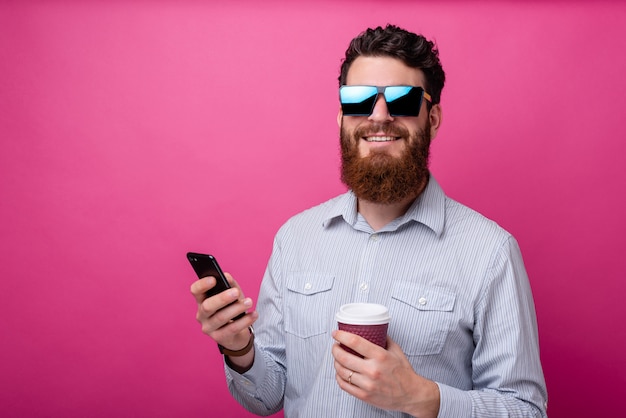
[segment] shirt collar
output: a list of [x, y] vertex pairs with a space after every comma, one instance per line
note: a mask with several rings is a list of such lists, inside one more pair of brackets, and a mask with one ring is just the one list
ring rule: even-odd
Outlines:
[[[408, 222], [413, 221], [423, 224], [432, 230], [439, 237], [443, 231], [445, 220], [445, 194], [435, 178], [431, 175], [428, 183], [425, 189], [421, 194], [409, 208], [405, 215], [392, 222], [394, 230]], [[336, 198], [329, 208], [323, 222], [323, 227], [328, 227], [335, 219], [342, 218], [347, 223], [353, 226], [357, 223], [357, 199], [352, 190]]]

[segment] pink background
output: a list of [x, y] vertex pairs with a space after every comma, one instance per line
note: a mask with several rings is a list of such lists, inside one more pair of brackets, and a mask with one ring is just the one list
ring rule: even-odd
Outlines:
[[0, 415], [8, 417], [249, 416], [228, 396], [218, 350], [200, 331], [188, 287], [195, 277], [183, 254], [189, 250], [213, 253], [255, 299], [276, 230], [289, 216], [343, 191], [338, 175], [336, 76], [347, 41], [366, 27], [393, 22], [437, 40], [448, 79], [443, 95], [444, 121], [433, 147], [432, 171], [450, 196], [484, 213], [512, 232], [520, 241], [536, 300], [542, 356], [549, 392], [551, 417], [609, 417], [622, 412], [626, 372], [626, 266], [625, 211], [626, 5], [620, 2], [370, 1], [154, 1], [94, 1], [0, 2], [0, 320], [2, 338], [0, 364]]

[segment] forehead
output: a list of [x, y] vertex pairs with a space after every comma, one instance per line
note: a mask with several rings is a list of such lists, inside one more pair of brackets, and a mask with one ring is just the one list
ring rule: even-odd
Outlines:
[[383, 56], [359, 56], [353, 62], [349, 68], [346, 79], [346, 85], [374, 85], [378, 86], [403, 85], [419, 86], [424, 87], [424, 77], [423, 72], [419, 69], [409, 67], [400, 60], [395, 58]]

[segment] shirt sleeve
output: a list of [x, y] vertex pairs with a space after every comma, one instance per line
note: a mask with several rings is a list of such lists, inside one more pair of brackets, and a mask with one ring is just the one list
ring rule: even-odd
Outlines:
[[472, 372], [473, 390], [465, 391], [438, 383], [441, 396], [439, 418], [482, 418], [507, 416], [524, 417], [546, 417], [547, 393], [540, 361], [536, 315], [530, 286], [518, 244], [510, 235], [494, 256], [486, 277], [485, 288], [475, 313], [474, 338], [475, 349], [472, 359]]
[[237, 373], [225, 364], [225, 370], [227, 383], [232, 396], [247, 410], [258, 415], [265, 416], [273, 414], [281, 410], [283, 405], [286, 381], [285, 356], [285, 346], [282, 313], [282, 295], [280, 284], [280, 265], [281, 251], [276, 239], [274, 249], [262, 282], [257, 305], [259, 317], [255, 326], [255, 357], [251, 369], [242, 374]]

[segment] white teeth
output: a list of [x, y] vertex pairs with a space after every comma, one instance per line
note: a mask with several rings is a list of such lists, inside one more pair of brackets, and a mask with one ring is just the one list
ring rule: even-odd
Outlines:
[[365, 137], [366, 141], [371, 142], [385, 142], [392, 141], [396, 139], [396, 137], [386, 136], [375, 136], [373, 137]]

